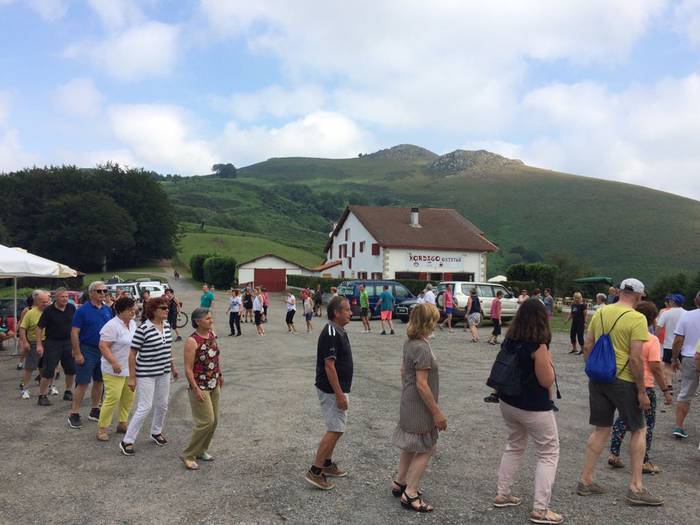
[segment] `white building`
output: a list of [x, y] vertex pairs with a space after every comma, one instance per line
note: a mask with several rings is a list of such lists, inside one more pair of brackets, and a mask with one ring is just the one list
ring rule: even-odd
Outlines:
[[351, 205], [347, 207], [325, 246], [326, 265], [335, 264], [326, 270], [335, 278], [449, 280], [486, 281], [487, 253], [497, 251], [497, 247], [485, 238], [483, 232], [453, 209], [376, 207]]
[[314, 271], [298, 264], [273, 254], [267, 254], [239, 264], [238, 269], [238, 283], [243, 284], [253, 283], [257, 286], [264, 286], [268, 291], [277, 292], [284, 290], [286, 287], [286, 279], [287, 275], [315, 275]]

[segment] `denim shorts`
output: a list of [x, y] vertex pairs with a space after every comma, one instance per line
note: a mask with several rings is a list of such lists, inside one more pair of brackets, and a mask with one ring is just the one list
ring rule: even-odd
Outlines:
[[90, 345], [81, 344], [80, 347], [81, 352], [84, 358], [84, 363], [80, 365], [76, 363], [76, 372], [75, 381], [76, 385], [89, 384], [91, 380], [97, 382], [101, 382], [103, 381], [101, 369], [101, 353], [98, 348]]

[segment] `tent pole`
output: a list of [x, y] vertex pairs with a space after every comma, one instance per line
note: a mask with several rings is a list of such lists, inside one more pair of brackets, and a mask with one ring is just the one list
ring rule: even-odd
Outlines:
[[17, 277], [13, 277], [14, 297], [14, 319], [15, 329], [14, 346], [14, 350], [12, 355], [19, 355], [18, 349], [19, 329], [19, 325], [17, 311]]

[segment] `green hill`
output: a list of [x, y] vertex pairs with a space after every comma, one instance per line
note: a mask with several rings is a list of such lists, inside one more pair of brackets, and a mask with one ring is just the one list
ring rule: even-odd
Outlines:
[[194, 177], [163, 183], [183, 220], [228, 228], [297, 248], [322, 260], [322, 248], [333, 222], [348, 202], [359, 204], [452, 207], [479, 226], [502, 250], [490, 256], [489, 273], [500, 272], [509, 264], [520, 261], [523, 253], [548, 259], [553, 255], [564, 255], [582, 262], [594, 272], [608, 274], [617, 279], [632, 274], [651, 282], [661, 273], [696, 269], [695, 255], [700, 247], [700, 202], [643, 187], [539, 169], [486, 151], [457, 151], [440, 156], [416, 146], [402, 145], [351, 159], [276, 158], [239, 169], [237, 179]]

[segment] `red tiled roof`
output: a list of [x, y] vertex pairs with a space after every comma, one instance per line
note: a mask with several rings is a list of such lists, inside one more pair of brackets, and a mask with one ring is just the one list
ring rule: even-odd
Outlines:
[[330, 248], [331, 244], [340, 231], [348, 215], [352, 212], [380, 245], [389, 248], [417, 248], [443, 250], [489, 252], [498, 251], [497, 247], [485, 238], [483, 232], [454, 209], [432, 208], [419, 208], [419, 228], [411, 227], [410, 222], [411, 208], [380, 207], [352, 205], [347, 207], [325, 247], [325, 253]]

